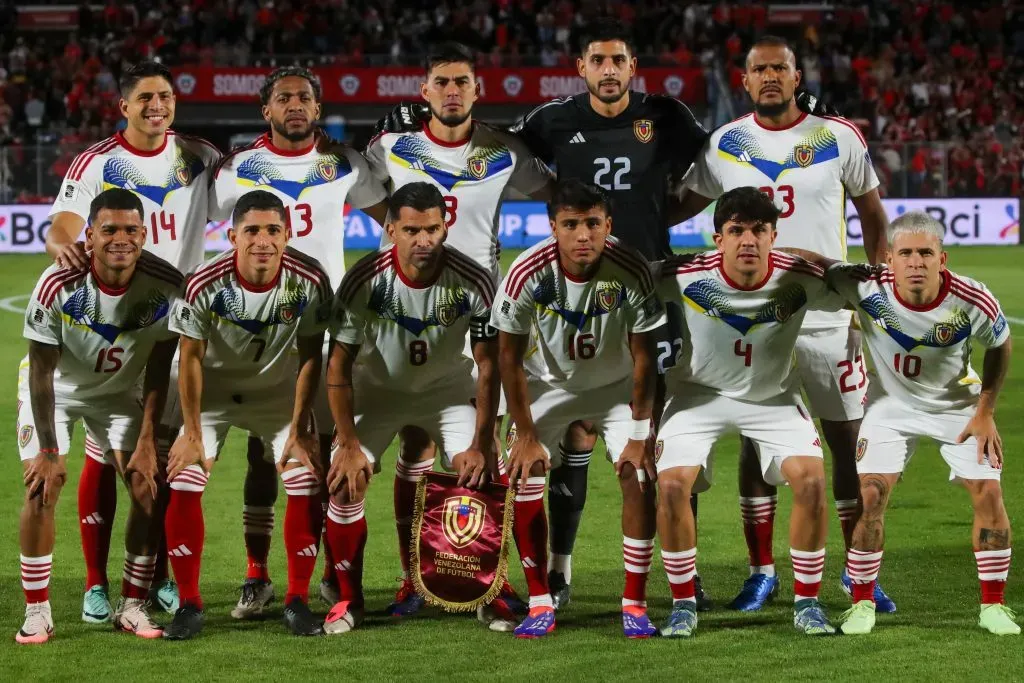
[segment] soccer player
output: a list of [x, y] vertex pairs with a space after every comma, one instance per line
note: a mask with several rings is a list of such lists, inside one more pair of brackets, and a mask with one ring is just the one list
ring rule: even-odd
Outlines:
[[[81, 270], [88, 268], [88, 258], [81, 238], [92, 200], [107, 188], [117, 187], [132, 191], [141, 200], [148, 219], [144, 248], [187, 275], [203, 262], [207, 217], [207, 193], [212, 173], [221, 153], [204, 139], [174, 133], [170, 128], [175, 116], [175, 99], [171, 71], [156, 62], [144, 62], [124, 70], [119, 81], [121, 112], [127, 122], [124, 130], [96, 144], [77, 156], [63, 181], [50, 214], [52, 223], [46, 237], [46, 249], [60, 267]], [[96, 624], [111, 620], [106, 570], [116, 502], [116, 472], [90, 435], [87, 424], [86, 456], [78, 488], [78, 518], [87, 573], [82, 620]], [[166, 547], [162, 547], [154, 579], [153, 599], [166, 611], [173, 613], [178, 607], [177, 588], [167, 575]], [[161, 460], [166, 458], [166, 451], [180, 424], [176, 395], [176, 383], [172, 381], [158, 433]]]
[[[21, 576], [26, 602], [26, 618], [15, 639], [20, 644], [44, 644], [54, 632], [48, 593], [55, 539], [55, 507], [66, 477], [66, 460], [75, 424], [81, 419], [93, 435], [101, 453], [111, 458], [127, 486], [132, 503], [127, 522], [122, 594], [113, 618], [115, 627], [145, 638], [161, 637], [161, 630], [149, 616], [148, 599], [160, 536], [157, 503], [160, 488], [155, 433], [165, 396], [177, 337], [168, 329], [168, 311], [181, 294], [183, 276], [166, 261], [142, 251], [147, 235], [144, 210], [137, 196], [115, 187], [100, 193], [91, 200], [85, 237], [85, 270], [50, 265], [39, 279], [26, 310], [24, 335], [29, 341], [29, 362], [22, 364], [19, 380], [18, 436], [26, 493], [20, 521]], [[141, 397], [136, 387], [143, 376]]]
[[[494, 434], [498, 392], [496, 332], [487, 325], [495, 287], [491, 273], [457, 250], [447, 246], [446, 201], [433, 183], [412, 182], [394, 191], [389, 201], [388, 238], [394, 244], [364, 258], [346, 274], [336, 296], [332, 336], [335, 342], [328, 367], [329, 397], [337, 428], [337, 442], [327, 480], [331, 495], [326, 531], [341, 595], [323, 624], [327, 634], [345, 633], [360, 625], [364, 611], [362, 579], [363, 555], [368, 533], [363, 502], [372, 474], [380, 469], [380, 459], [396, 435], [401, 439], [393, 499], [397, 518], [412, 518], [417, 482], [440, 455], [446, 468], [458, 472], [460, 485], [479, 486], [498, 473]], [[471, 339], [474, 360], [478, 370], [475, 388], [469, 360], [462, 354], [467, 334]], [[401, 566], [408, 571], [410, 539], [408, 530], [400, 543]], [[356, 370], [355, 359], [365, 347]]]
[[[548, 205], [552, 236], [522, 253], [510, 267], [492, 311], [491, 324], [499, 330], [499, 367], [510, 415], [515, 425], [509, 460], [509, 477], [519, 485], [515, 503], [514, 531], [530, 593], [529, 615], [514, 631], [518, 638], [537, 638], [554, 631], [555, 619], [547, 572], [547, 523], [543, 506], [544, 474], [561, 459], [558, 448], [568, 422], [586, 419], [606, 441], [609, 460], [614, 463], [622, 492], [623, 553], [626, 578], [622, 602], [623, 631], [628, 637], [647, 638], [656, 632], [646, 614], [646, 581], [653, 553], [654, 520], [654, 487], [644, 484], [655, 476], [650, 436], [656, 369], [652, 332], [665, 323], [665, 312], [647, 264], [637, 252], [611, 237], [610, 201], [600, 188], [575, 180], [559, 182]], [[544, 368], [533, 367], [530, 381], [523, 363], [532, 342]]]
[[167, 470], [171, 491], [166, 521], [166, 533], [171, 563], [180, 587], [181, 605], [163, 637], [182, 641], [200, 633], [204, 619], [199, 577], [205, 531], [201, 499], [213, 465], [232, 425], [248, 431], [266, 442], [281, 474], [287, 496], [284, 537], [288, 560], [288, 587], [283, 620], [295, 635], [321, 635], [322, 627], [307, 607], [308, 583], [315, 567], [322, 522], [318, 444], [310, 422], [310, 410], [319, 377], [323, 342], [330, 306], [329, 278], [316, 261], [287, 246], [287, 211], [278, 196], [257, 189], [237, 199], [228, 233], [233, 248], [208, 261], [190, 277], [184, 298], [172, 314], [171, 329], [181, 335], [179, 382], [184, 428], [171, 449]]
[[662, 271], [666, 296], [685, 303], [686, 331], [679, 364], [669, 375], [668, 401], [656, 444], [659, 495], [658, 530], [673, 601], [672, 614], [660, 633], [669, 637], [690, 637], [698, 626], [693, 581], [698, 539], [688, 497], [710, 486], [710, 459], [714, 443], [727, 431], [737, 431], [755, 443], [761, 474], [773, 485], [788, 483], [794, 492], [790, 524], [790, 551], [794, 573], [794, 626], [809, 636], [835, 633], [817, 599], [824, 566], [827, 528], [823, 458], [819, 438], [799, 394], [791, 361], [803, 320], [809, 308], [837, 309], [843, 305], [825, 283], [823, 269], [772, 249], [779, 211], [765, 194], [750, 186], [730, 190], [720, 197], [714, 215], [716, 252], [666, 260]]
[[[290, 231], [289, 247], [320, 261], [328, 275], [332, 292], [339, 286], [345, 270], [344, 247], [344, 214], [346, 203], [367, 211], [382, 226], [385, 219], [385, 189], [371, 174], [362, 155], [347, 146], [318, 144], [315, 126], [321, 115], [321, 84], [314, 74], [303, 67], [280, 67], [267, 76], [260, 90], [262, 114], [271, 129], [252, 143], [227, 155], [216, 171], [210, 195], [210, 217], [215, 220], [228, 220], [239, 197], [255, 188], [270, 192], [284, 203]], [[276, 473], [272, 464], [264, 459], [264, 444], [251, 435], [248, 442], [248, 466], [244, 490], [243, 523], [248, 567], [240, 598], [231, 616], [242, 619], [258, 617], [275, 597], [267, 563], [274, 522], [274, 505], [277, 495]], [[320, 454], [325, 457], [329, 454], [333, 426], [323, 384], [313, 405], [320, 438]]]
[[[882, 560], [885, 515], [891, 491], [899, 480], [921, 437], [934, 438], [953, 478], [967, 488], [974, 510], [972, 541], [981, 590], [980, 627], [996, 635], [1018, 635], [1021, 631], [1003, 598], [1011, 557], [1010, 522], [1004, 507], [1000, 480], [1004, 459], [1001, 439], [994, 418], [997, 398], [1008, 371], [1011, 355], [1010, 329], [997, 301], [982, 283], [949, 271], [943, 245], [944, 227], [924, 212], [908, 212], [893, 221], [889, 233], [887, 267], [871, 270], [837, 263], [828, 269], [827, 280], [855, 309], [878, 375], [860, 431], [857, 453], [863, 511], [854, 531], [846, 566], [853, 583], [853, 607], [845, 614], [841, 629], [844, 634], [869, 634], [875, 623], [874, 587]], [[970, 363], [973, 342], [986, 348], [980, 380]], [[830, 261], [814, 255], [826, 268]]]
[[[887, 220], [877, 189], [878, 183], [864, 138], [852, 123], [839, 117], [808, 115], [799, 109], [793, 95], [801, 80], [793, 52], [782, 38], [766, 37], [757, 41], [747, 55], [744, 85], [753, 102], [754, 112], [716, 129], [685, 183], [689, 191], [680, 216], [693, 216], [726, 191], [743, 186], [758, 187], [772, 197], [780, 210], [777, 246], [803, 247], [839, 260], [846, 260], [846, 196], [850, 195], [860, 217], [869, 260], [884, 259], [884, 237]], [[867, 384], [859, 330], [851, 327], [849, 311], [811, 312], [805, 318], [796, 353], [798, 376], [813, 412], [821, 421], [821, 429], [833, 456], [833, 495], [847, 546], [855, 522], [858, 492], [855, 463], [856, 442]], [[750, 576], [730, 606], [745, 611], [758, 610], [779, 592], [772, 547], [777, 492], [760, 477], [756, 453], [750, 441], [745, 439], [741, 450], [740, 503], [750, 560]], [[895, 606], [879, 587], [876, 597], [884, 611], [895, 611]]]

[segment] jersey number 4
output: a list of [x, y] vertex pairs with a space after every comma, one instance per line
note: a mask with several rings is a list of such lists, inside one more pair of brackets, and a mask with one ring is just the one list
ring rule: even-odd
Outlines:
[[779, 199], [782, 203], [780, 218], [787, 218], [793, 214], [795, 210], [794, 197], [794, 188], [789, 185], [782, 185], [777, 188], [769, 186], [760, 187], [759, 190], [767, 195], [770, 200], [774, 201], [777, 192]]

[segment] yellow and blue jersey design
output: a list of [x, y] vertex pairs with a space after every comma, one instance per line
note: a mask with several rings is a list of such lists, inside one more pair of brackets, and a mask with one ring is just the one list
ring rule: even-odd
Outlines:
[[597, 283], [595, 300], [584, 305], [583, 310], [573, 310], [569, 308], [565, 296], [561, 295], [556, 284], [554, 273], [549, 271], [534, 288], [533, 293], [534, 304], [539, 317], [558, 316], [581, 333], [590, 321], [622, 307], [626, 301], [626, 290], [621, 283], [613, 281], [604, 281]]
[[806, 168], [839, 158], [840, 154], [838, 141], [833, 131], [824, 126], [816, 128], [803, 137], [792, 149], [786, 158], [781, 160], [770, 159], [763, 151], [755, 135], [745, 127], [738, 126], [729, 130], [723, 134], [718, 143], [718, 156], [728, 161], [749, 165], [761, 172], [768, 180], [774, 183], [790, 171], [801, 168]]
[[431, 154], [431, 145], [417, 136], [405, 135], [398, 138], [389, 153], [391, 160], [400, 166], [422, 173], [450, 192], [457, 186], [483, 181], [513, 167], [514, 162], [510, 152], [506, 147], [489, 146], [477, 148], [467, 160], [466, 166], [457, 172], [453, 172]]
[[126, 189], [148, 199], [158, 205], [163, 206], [170, 194], [177, 190], [188, 186], [205, 171], [206, 167], [201, 158], [186, 148], [177, 146], [174, 163], [170, 166], [166, 176], [154, 183], [140, 170], [129, 156], [109, 156], [102, 167], [102, 182], [103, 190], [114, 188]]
[[270, 187], [298, 201], [305, 192], [313, 188], [336, 181], [351, 172], [352, 168], [347, 158], [331, 154], [319, 156], [309, 167], [301, 180], [289, 180], [285, 178], [278, 166], [278, 162], [269, 154], [257, 153], [242, 161], [235, 170], [238, 185], [254, 188], [262, 186]]
[[685, 288], [682, 295], [684, 303], [708, 317], [722, 321], [743, 335], [758, 325], [777, 323], [784, 323], [808, 303], [807, 293], [802, 285], [795, 283], [783, 286], [771, 294], [768, 299], [751, 315], [745, 315], [737, 312], [730, 302], [730, 297], [717, 281], [707, 278], [690, 283]]
[[115, 343], [121, 335], [154, 325], [167, 316], [170, 308], [170, 303], [166, 295], [158, 290], [154, 290], [129, 310], [122, 324], [105, 321], [96, 294], [91, 287], [84, 285], [72, 293], [61, 306], [62, 317], [69, 326], [84, 328], [98, 335], [111, 344]]
[[370, 294], [367, 309], [377, 315], [378, 319], [390, 321], [418, 337], [432, 327], [449, 327], [462, 317], [471, 314], [472, 308], [468, 294], [463, 287], [438, 288], [436, 299], [432, 308], [427, 316], [419, 317], [409, 314], [395, 290], [394, 279], [379, 279]]
[[287, 285], [276, 302], [267, 320], [252, 319], [246, 312], [244, 297], [238, 289], [232, 286], [224, 287], [216, 293], [210, 306], [211, 312], [218, 317], [239, 327], [256, 336], [269, 327], [280, 325], [291, 325], [298, 321], [309, 304], [309, 298], [299, 285]]
[[858, 305], [873, 321], [876, 327], [882, 330], [907, 352], [919, 347], [941, 348], [955, 345], [970, 338], [972, 330], [970, 317], [966, 311], [959, 307], [952, 309], [942, 321], [935, 323], [919, 339], [903, 331], [897, 313], [890, 300], [884, 291], [879, 291], [861, 300]]

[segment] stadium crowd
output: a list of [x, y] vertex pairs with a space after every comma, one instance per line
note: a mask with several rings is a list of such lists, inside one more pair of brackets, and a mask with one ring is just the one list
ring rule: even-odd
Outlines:
[[[60, 179], [76, 152], [88, 143], [109, 135], [118, 121], [116, 79], [124, 65], [153, 57], [169, 64], [270, 65], [295, 61], [378, 65], [417, 62], [427, 43], [451, 38], [478, 48], [482, 62], [491, 65], [571, 65], [580, 28], [594, 16], [610, 16], [632, 28], [642, 64], [701, 66], [709, 73], [706, 123], [716, 127], [749, 108], [741, 83], [742, 57], [753, 38], [766, 30], [766, 7], [750, 1], [692, 4], [660, 0], [586, 2], [567, 0], [456, 0], [444, 2], [367, 2], [359, 0], [209, 0], [138, 2], [128, 5], [110, 0], [98, 12], [83, 2], [77, 32], [18, 32], [13, 1], [0, 1], [0, 143], [8, 170], [21, 167], [34, 143], [54, 146], [44, 171]], [[857, 121], [873, 144], [874, 161], [888, 194], [895, 196], [1015, 196], [1020, 194], [1024, 146], [1018, 133], [1024, 118], [1024, 81], [1017, 76], [1024, 57], [1024, 12], [1002, 1], [877, 0], [834, 4], [848, 10], [829, 13], [820, 25], [805, 25], [794, 35], [806, 87], [831, 102], [847, 117]], [[40, 201], [30, 189], [13, 191], [20, 202]], [[25, 189], [38, 187], [34, 177], [24, 181]]]

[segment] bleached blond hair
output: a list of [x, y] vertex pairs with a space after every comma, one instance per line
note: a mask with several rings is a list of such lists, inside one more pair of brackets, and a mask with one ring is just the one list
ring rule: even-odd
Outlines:
[[910, 211], [901, 215], [890, 224], [888, 231], [888, 244], [891, 249], [898, 235], [907, 234], [930, 234], [937, 238], [941, 248], [945, 234], [945, 228], [939, 221], [924, 211]]

